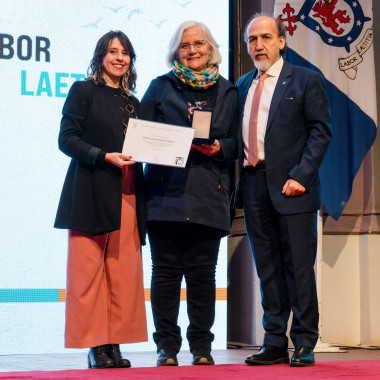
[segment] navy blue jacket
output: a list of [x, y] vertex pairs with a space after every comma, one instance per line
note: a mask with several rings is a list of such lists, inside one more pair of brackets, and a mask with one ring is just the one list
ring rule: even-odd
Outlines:
[[[236, 144], [237, 140], [237, 88], [221, 76], [218, 81], [216, 105], [213, 111], [210, 137], [219, 140], [223, 153], [223, 157], [209, 157], [194, 149], [190, 152], [186, 168], [176, 168], [147, 164], [145, 170], [145, 178], [147, 193], [148, 221], [169, 221], [190, 222], [218, 228], [226, 234], [230, 231], [230, 210], [229, 206], [230, 194], [228, 163], [237, 158]], [[188, 108], [185, 96], [174, 74], [170, 72], [153, 80], [140, 103], [139, 117], [146, 120], [189, 127]]]
[[[323, 78], [319, 73], [310, 69], [292, 65], [285, 61], [276, 85], [270, 106], [264, 142], [267, 186], [273, 205], [279, 214], [293, 214], [311, 212], [318, 210], [320, 206], [320, 195], [318, 171], [328, 147], [332, 134], [329, 107], [324, 88]], [[256, 72], [254, 70], [241, 77], [237, 82], [239, 97], [239, 170], [241, 174], [244, 157], [242, 135], [242, 121], [245, 102], [248, 91]], [[290, 178], [294, 179], [306, 188], [306, 192], [301, 196], [288, 197], [281, 193], [285, 182]], [[235, 208], [242, 208], [241, 182], [239, 177], [236, 191], [235, 202]]]

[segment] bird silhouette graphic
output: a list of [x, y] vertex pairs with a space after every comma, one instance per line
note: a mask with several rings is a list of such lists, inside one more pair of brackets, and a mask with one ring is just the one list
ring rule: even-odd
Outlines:
[[188, 4], [189, 6], [189, 4], [193, 2], [190, 0], [191, 1], [187, 1], [183, 3], [176, 1], [172, 1], [177, 4], [183, 8], [186, 8]]
[[120, 6], [116, 8], [104, 6], [103, 7], [110, 10], [116, 14], [122, 9], [126, 7], [123, 5], [121, 6]]
[[152, 22], [157, 28], [161, 28], [162, 24], [168, 20], [166, 19], [164, 19], [162, 20], [157, 23], [155, 21], [151, 20], [148, 21]]
[[86, 24], [87, 25], [82, 25], [83, 28], [88, 28], [92, 27], [94, 28], [98, 28], [98, 25], [100, 21], [101, 21], [103, 17], [100, 17], [99, 19], [92, 23]]
[[128, 20], [130, 20], [132, 16], [137, 14], [141, 14], [143, 13], [142, 10], [136, 8], [136, 9], [131, 10], [128, 14]]

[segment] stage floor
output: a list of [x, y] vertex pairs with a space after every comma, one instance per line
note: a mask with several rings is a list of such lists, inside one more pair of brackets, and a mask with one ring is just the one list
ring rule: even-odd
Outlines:
[[[29, 371], [49, 370], [50, 371], [58, 370], [87, 369], [87, 357], [85, 353], [79, 354], [53, 354], [31, 355], [0, 355], [0, 372]], [[380, 348], [374, 349], [350, 349], [340, 352], [319, 352], [315, 354], [317, 361], [333, 361], [342, 360], [346, 361], [357, 360], [380, 360]], [[244, 363], [245, 357], [257, 351], [246, 349], [227, 349], [225, 350], [216, 350], [212, 352], [216, 364], [239, 364]], [[124, 352], [124, 356], [128, 358], [131, 362], [133, 367], [154, 367], [155, 365], [157, 356], [155, 352], [150, 351], [148, 352]], [[187, 351], [183, 351], [178, 354], [179, 365], [185, 366], [191, 364], [191, 354]]]

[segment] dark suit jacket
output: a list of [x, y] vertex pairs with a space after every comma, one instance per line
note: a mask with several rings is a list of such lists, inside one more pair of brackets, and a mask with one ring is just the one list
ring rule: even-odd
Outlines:
[[[293, 214], [317, 211], [320, 206], [319, 183], [318, 171], [331, 139], [331, 127], [329, 107], [324, 88], [323, 76], [313, 70], [292, 65], [285, 61], [277, 83], [270, 106], [264, 143], [266, 168], [266, 179], [269, 193], [275, 209], [282, 214]], [[244, 156], [242, 136], [242, 124], [244, 107], [247, 93], [257, 70], [253, 70], [240, 78], [236, 84], [238, 88], [239, 124], [239, 136], [238, 140], [239, 158], [239, 178], [236, 191], [235, 202], [235, 208], [242, 208], [241, 183], [240, 179]], [[293, 178], [305, 187], [306, 191], [302, 196], [288, 197], [281, 193], [284, 184], [289, 178]]]
[[[119, 89], [97, 85], [91, 81], [87, 80], [74, 82], [63, 107], [63, 113], [58, 141], [60, 150], [72, 158], [63, 187], [54, 226], [58, 228], [79, 230], [91, 235], [103, 234], [120, 229], [121, 221], [122, 191], [122, 170], [114, 165], [105, 162], [106, 152], [121, 152], [124, 138], [123, 131], [123, 121], [127, 122], [120, 110], [125, 104]], [[136, 211], [139, 234], [141, 243], [145, 245], [146, 217], [146, 209], [142, 163], [136, 163]], [[138, 99], [132, 96], [128, 99], [138, 113]], [[95, 151], [100, 153], [91, 154]]]

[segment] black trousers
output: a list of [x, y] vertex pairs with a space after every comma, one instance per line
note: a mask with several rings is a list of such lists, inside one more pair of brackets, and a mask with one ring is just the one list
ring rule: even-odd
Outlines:
[[180, 304], [180, 294], [182, 278], [186, 280], [187, 312], [190, 324], [187, 329], [187, 337], [191, 351], [196, 348], [202, 347], [211, 348], [211, 343], [214, 339], [214, 334], [210, 331], [215, 319], [215, 273], [222, 232], [218, 229], [198, 224], [175, 222], [148, 222], [148, 234], [151, 248], [152, 260], [151, 303], [154, 322], [156, 331], [152, 334], [158, 351], [162, 348], [168, 348], [178, 352], [181, 346], [182, 341], [180, 328], [177, 323]]
[[288, 340], [286, 336], [288, 320], [292, 309], [293, 317], [290, 332], [290, 336], [294, 345], [304, 345], [314, 348], [318, 338], [318, 327], [319, 313], [314, 268], [317, 245], [317, 212], [283, 215], [277, 213], [272, 204], [266, 185], [266, 173], [262, 171], [244, 171], [242, 176], [244, 214], [247, 233], [254, 258], [261, 288], [263, 311], [264, 309], [263, 326], [265, 330], [264, 343], [282, 348], [288, 346]]

